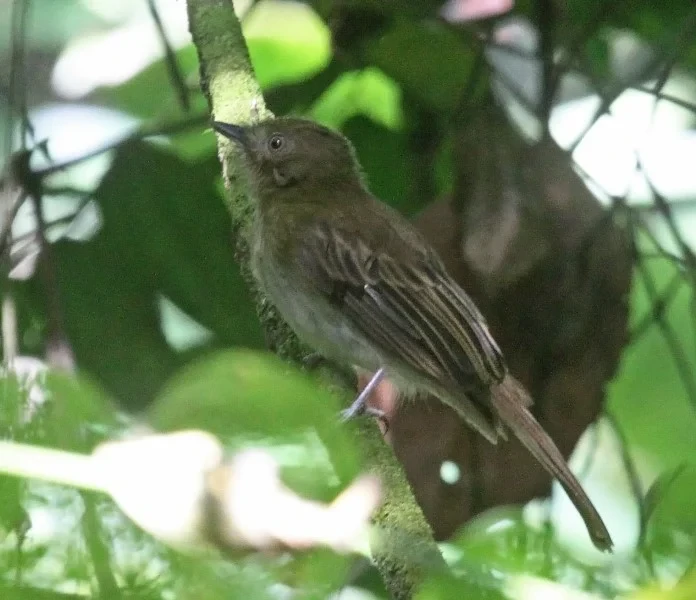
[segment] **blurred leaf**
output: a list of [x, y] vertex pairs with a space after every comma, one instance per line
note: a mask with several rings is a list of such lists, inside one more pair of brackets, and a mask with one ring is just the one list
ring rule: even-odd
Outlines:
[[340, 129], [348, 119], [358, 116], [365, 116], [390, 129], [397, 129], [402, 127], [404, 119], [401, 104], [401, 92], [397, 84], [378, 69], [368, 68], [361, 71], [351, 71], [342, 74], [331, 84], [316, 102], [309, 113], [312, 118], [326, 125]]
[[369, 62], [374, 64], [399, 83], [403, 89], [428, 107], [437, 110], [447, 112], [453, 111], [459, 104], [467, 82], [473, 60], [473, 53], [464, 45], [455, 32], [440, 24], [432, 23], [416, 23], [399, 18], [391, 29], [376, 41], [369, 43], [366, 52]]
[[169, 347], [162, 331], [159, 301], [162, 295], [214, 334], [214, 344], [236, 344], [259, 347], [263, 342], [255, 310], [233, 257], [229, 216], [215, 187], [219, 169], [215, 156], [204, 162], [189, 163], [162, 148], [134, 141], [120, 148], [112, 165], [93, 196], [103, 215], [103, 226], [93, 239], [82, 243], [62, 241], [53, 246], [67, 332], [80, 365], [95, 376], [119, 400], [132, 407], [143, 407], [164, 382], [187, 358]]
[[[102, 25], [99, 19], [79, 0], [62, 0], [58, 3], [53, 0], [32, 0], [30, 10], [31, 26], [27, 28], [27, 46], [32, 49], [58, 47], [72, 36], [82, 32], [89, 27]], [[10, 14], [14, 6], [20, 6], [15, 2], [0, 2], [0, 23], [7, 24], [11, 23]], [[6, 53], [10, 47], [11, 41], [11, 28], [3, 26], [0, 30], [0, 52]]]
[[694, 512], [693, 495], [696, 488], [696, 469], [692, 464], [666, 471], [654, 484], [646, 497], [646, 511], [650, 508], [650, 513], [646, 517], [647, 529], [646, 542], [651, 545], [654, 539], [675, 531], [689, 531], [696, 534], [696, 513]]
[[[359, 458], [348, 429], [338, 421], [339, 401], [306, 376], [272, 354], [239, 350], [218, 353], [183, 369], [168, 383], [148, 412], [148, 421], [159, 430], [168, 431], [186, 428], [200, 428], [211, 432], [224, 440], [230, 449], [260, 444], [280, 461], [284, 481], [301, 495], [326, 501], [334, 499], [339, 489], [354, 478], [359, 469]], [[278, 578], [297, 590], [298, 598], [325, 598], [330, 590], [337, 589], [345, 579], [350, 559], [327, 551], [318, 550], [292, 556], [276, 565]]]
[[[97, 89], [91, 96], [92, 100], [99, 104], [105, 104], [144, 119], [151, 120], [180, 114], [180, 109], [176, 95], [172, 87], [167, 65], [163, 58], [151, 64], [127, 81], [117, 86]], [[190, 80], [193, 75], [197, 74], [198, 60], [195, 47], [191, 44], [176, 51], [176, 59], [178, 67], [186, 80]], [[207, 104], [198, 87], [191, 85], [192, 114], [207, 109]]]
[[29, 524], [28, 516], [22, 505], [24, 494], [24, 483], [22, 479], [0, 474], [0, 531], [4, 534], [14, 531], [21, 537], [23, 531]]
[[[694, 17], [694, 3], [681, 0], [667, 0], [663, 2], [654, 2], [643, 0], [627, 3], [620, 2], [609, 4], [602, 0], [570, 0], [564, 4], [568, 12], [567, 25], [578, 32], [591, 23], [595, 15], [602, 15], [602, 25], [633, 32], [651, 44], [658, 50], [670, 52], [667, 47], [676, 40], [676, 33]], [[680, 62], [696, 69], [696, 50], [688, 37], [683, 42]], [[597, 58], [595, 47], [588, 50], [592, 58]], [[587, 29], [592, 34], [596, 34], [598, 27]], [[590, 40], [590, 49], [595, 42]]]
[[696, 596], [696, 573], [691, 573], [689, 576], [680, 581], [673, 587], [666, 587], [655, 584], [628, 595], [625, 600], [693, 600]]
[[176, 573], [179, 577], [174, 588], [175, 592], [174, 597], [178, 600], [220, 600], [224, 598], [251, 598], [261, 600], [276, 600], [278, 596], [272, 585], [276, 583], [271, 577], [266, 566], [252, 563], [240, 564], [230, 561], [218, 561], [204, 560], [194, 557], [176, 556]]
[[[334, 58], [326, 67], [307, 80], [300, 82], [272, 86], [265, 95], [266, 102], [271, 111], [277, 115], [286, 115], [290, 113], [299, 114], [305, 113], [333, 83], [337, 78], [345, 72], [344, 66]], [[332, 119], [327, 119], [325, 123], [330, 124]]]
[[39, 414], [43, 425], [43, 438], [36, 441], [52, 447], [79, 452], [90, 452], [96, 444], [116, 435], [125, 425], [124, 419], [117, 413], [115, 404], [111, 400], [99, 387], [84, 376], [70, 375], [58, 372], [50, 371], [46, 374], [45, 385], [47, 399]]
[[329, 62], [331, 55], [331, 36], [327, 27], [317, 14], [307, 4], [277, 0], [262, 0], [256, 4], [243, 21], [243, 30], [255, 74], [260, 85], [265, 89], [271, 86], [301, 80], [323, 69]]
[[[311, 433], [316, 430], [342, 485], [351, 480], [358, 472], [359, 460], [349, 429], [340, 424], [337, 416], [340, 408], [337, 398], [306, 376], [272, 354], [241, 350], [219, 352], [185, 368], [168, 383], [149, 410], [149, 422], [159, 430], [169, 431], [186, 428], [198, 428], [211, 432], [234, 446], [245, 446], [250, 443], [262, 443], [266, 447], [277, 446], [283, 449], [284, 458], [292, 458], [293, 450], [300, 460], [294, 469], [294, 484], [304, 479], [303, 488], [331, 489], [331, 498], [335, 492], [335, 486], [327, 486], [325, 470], [317, 468], [322, 462], [321, 449], [311, 442]], [[314, 466], [307, 464], [313, 457], [318, 461]], [[318, 477], [320, 482], [311, 482]]]
[[507, 596], [503, 592], [500, 574], [492, 570], [487, 569], [481, 565], [474, 563], [467, 565], [462, 565], [446, 574], [439, 574], [428, 577], [414, 596], [415, 600], [460, 600], [464, 598], [470, 598], [478, 600], [506, 600]]
[[664, 472], [660, 474], [650, 487], [644, 497], [641, 509], [641, 542], [644, 542], [644, 537], [652, 516], [666, 494], [668, 494], [672, 485], [680, 476], [684, 471], [687, 465], [683, 463], [677, 467]]
[[[694, 7], [693, 3], [676, 0], [669, 0], [658, 3], [647, 0], [642, 0], [632, 3], [630, 10], [622, 11], [624, 19], [618, 18], [617, 21], [624, 26], [629, 27], [646, 40], [660, 47], [664, 47], [665, 43], [675, 39], [675, 34], [685, 23], [694, 18]], [[684, 50], [689, 42], [684, 40]]]
[[370, 191], [384, 201], [405, 213], [411, 213], [416, 207], [410, 205], [409, 186], [412, 168], [407, 145], [407, 137], [405, 133], [392, 131], [362, 116], [358, 116], [346, 121], [342, 131], [354, 144], [360, 163], [366, 173]]
[[9, 373], [3, 373], [0, 379], [0, 439], [5, 438], [15, 439], [21, 428], [21, 420], [26, 400], [26, 392], [15, 374], [11, 372]]
[[[141, 407], [151, 398], [166, 378], [180, 363], [175, 352], [169, 348], [160, 329], [153, 284], [141, 275], [123, 256], [123, 250], [111, 232], [105, 229], [95, 239], [85, 243], [62, 241], [54, 245], [54, 254], [67, 335], [70, 340], [80, 367], [93, 375], [121, 402], [133, 408]], [[40, 296], [43, 292], [39, 289], [34, 292]]]
[[[445, 547], [445, 556], [449, 552], [453, 558], [448, 561], [453, 572], [480, 588], [485, 597], [498, 598], [499, 586], [511, 576], [523, 573], [569, 585], [573, 588], [600, 594], [607, 597], [615, 597], [622, 589], [616, 577], [614, 565], [608, 562], [596, 565], [585, 563], [554, 542], [553, 532], [547, 527], [540, 530], [526, 525], [521, 507], [497, 507], [480, 514], [462, 528], [453, 541]], [[645, 572], [636, 568], [631, 570], [631, 577], [640, 578]]]
[[[257, 79], [263, 89], [278, 85], [301, 81], [320, 71], [329, 63], [331, 56], [330, 34], [326, 26], [310, 7], [301, 3], [266, 0], [256, 5], [244, 21], [243, 28], [252, 63]], [[93, 101], [106, 104], [147, 120], [161, 119], [168, 117], [181, 116], [181, 110], [171, 84], [167, 64], [163, 58], [151, 64], [129, 80], [117, 86], [97, 90], [92, 96]], [[198, 60], [195, 47], [191, 44], [176, 51], [177, 64], [189, 86], [192, 101], [191, 114], [199, 114], [209, 108], [195, 80], [198, 75]], [[190, 154], [203, 152], [194, 145], [209, 147], [214, 154], [214, 135], [201, 139], [190, 135], [185, 138], [179, 138], [177, 144]]]
[[[652, 325], [637, 339], [626, 348], [622, 357], [622, 368], [618, 376], [608, 388], [608, 400], [610, 408], [620, 422], [628, 441], [648, 454], [660, 470], [673, 468], [693, 457], [693, 432], [696, 427], [696, 413], [687, 394], [682, 375], [676, 367], [672, 351], [654, 320]], [[682, 357], [694, 365], [691, 352], [693, 338], [691, 297], [687, 286], [683, 284], [665, 312], [666, 324], [671, 328], [684, 351]], [[636, 274], [631, 299], [631, 311], [633, 326], [652, 314], [653, 302], [640, 275]], [[678, 269], [669, 259], [650, 259], [645, 265], [659, 295], [667, 288]], [[695, 365], [688, 368], [693, 374]]]
[[118, 260], [126, 264], [133, 277], [140, 277], [156, 288], [189, 315], [211, 330], [228, 344], [253, 345], [261, 344], [261, 335], [255, 311], [234, 259], [230, 218], [215, 185], [219, 177], [220, 168], [216, 156], [201, 162], [189, 163], [162, 149], [144, 143], [132, 143], [121, 148], [109, 172], [98, 189], [95, 197], [103, 211], [105, 223], [102, 235], [109, 237], [119, 252]]
[[303, 599], [323, 599], [331, 596], [330, 592], [341, 588], [346, 579], [351, 563], [354, 559], [339, 554], [327, 549], [318, 549], [311, 552], [298, 553], [289, 564], [281, 565], [278, 571], [280, 579], [291, 586], [299, 588], [300, 592], [298, 596]]
[[586, 41], [585, 50], [589, 60], [592, 70], [594, 76], [604, 80], [610, 75], [610, 55], [608, 39], [604, 36], [600, 37], [596, 35]]

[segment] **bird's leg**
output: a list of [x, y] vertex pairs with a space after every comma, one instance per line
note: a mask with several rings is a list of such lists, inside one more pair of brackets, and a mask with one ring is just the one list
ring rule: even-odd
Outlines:
[[384, 421], [386, 416], [381, 410], [367, 406], [367, 401], [371, 394], [376, 388], [385, 376], [384, 368], [380, 368], [373, 376], [349, 408], [341, 411], [341, 417], [343, 421], [365, 414], [376, 417]]

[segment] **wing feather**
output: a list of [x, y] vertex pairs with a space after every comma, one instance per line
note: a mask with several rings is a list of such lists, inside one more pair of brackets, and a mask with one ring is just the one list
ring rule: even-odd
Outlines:
[[304, 275], [341, 306], [343, 314], [347, 317], [386, 354], [404, 362], [418, 373], [442, 384], [449, 384], [466, 389], [478, 388], [503, 380], [506, 370], [502, 355], [487, 329], [484, 318], [467, 295], [448, 275], [438, 258], [433, 254], [412, 255], [407, 263], [394, 258], [397, 253], [371, 248], [367, 241], [354, 232], [350, 234], [318, 223], [310, 235], [305, 236], [299, 256]]

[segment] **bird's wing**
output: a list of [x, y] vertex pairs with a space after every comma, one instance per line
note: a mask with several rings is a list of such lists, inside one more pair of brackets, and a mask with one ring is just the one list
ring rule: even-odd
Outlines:
[[465, 390], [479, 389], [504, 379], [506, 369], [501, 352], [489, 332], [483, 317], [466, 293], [452, 280], [434, 253], [415, 252], [409, 247], [394, 247], [394, 243], [408, 246], [406, 241], [392, 239], [380, 249], [373, 247], [358, 233], [349, 233], [318, 223], [311, 228], [304, 237], [298, 256], [299, 265], [304, 275], [341, 309], [344, 315], [386, 354], [399, 359], [416, 372], [447, 387]]

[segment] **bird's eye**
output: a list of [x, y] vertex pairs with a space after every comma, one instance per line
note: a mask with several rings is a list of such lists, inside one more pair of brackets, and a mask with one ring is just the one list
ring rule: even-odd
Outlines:
[[280, 135], [276, 134], [271, 137], [269, 141], [269, 147], [273, 150], [277, 151], [283, 146], [284, 142], [284, 138]]

